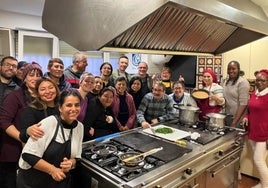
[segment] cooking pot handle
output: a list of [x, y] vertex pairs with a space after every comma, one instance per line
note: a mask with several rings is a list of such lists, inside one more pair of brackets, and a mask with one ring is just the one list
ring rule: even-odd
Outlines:
[[227, 117], [228, 115], [228, 117], [232, 117], [233, 115], [223, 112], [220, 112], [222, 113], [218, 113], [224, 115]]
[[183, 105], [181, 104], [173, 104], [173, 106], [174, 108], [179, 110], [180, 108], [179, 107]]

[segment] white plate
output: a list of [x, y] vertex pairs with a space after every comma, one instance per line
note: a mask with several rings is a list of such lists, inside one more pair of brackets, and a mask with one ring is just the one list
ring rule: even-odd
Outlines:
[[184, 131], [174, 128], [160, 124], [161, 125], [158, 125], [153, 127], [151, 127], [155, 130], [159, 128], [167, 127], [172, 129], [174, 131], [171, 133], [166, 134], [158, 133], [153, 134], [153, 131], [152, 133], [151, 128], [144, 129], [143, 131], [149, 134], [151, 134], [168, 140], [173, 141], [174, 141], [185, 138], [185, 137], [190, 136], [190, 133], [185, 131]]

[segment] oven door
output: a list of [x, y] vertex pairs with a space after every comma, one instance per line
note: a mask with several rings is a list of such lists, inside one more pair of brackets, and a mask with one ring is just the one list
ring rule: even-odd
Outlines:
[[214, 187], [221, 188], [236, 188], [238, 185], [238, 177], [239, 165], [240, 155], [241, 151], [238, 151], [228, 156], [224, 159], [220, 161], [222, 162], [217, 163], [206, 170], [206, 188], [210, 188]]

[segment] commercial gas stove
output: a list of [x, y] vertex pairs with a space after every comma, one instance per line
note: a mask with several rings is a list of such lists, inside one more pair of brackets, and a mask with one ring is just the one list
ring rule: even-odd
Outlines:
[[[167, 163], [188, 153], [192, 151], [191, 149], [187, 148], [180, 147], [170, 143], [150, 137], [146, 135], [135, 132], [130, 134], [124, 135], [120, 137], [114, 138], [104, 143], [93, 144], [92, 146], [85, 149], [83, 151], [82, 157], [100, 167], [104, 169], [127, 182], [132, 180]], [[145, 157], [143, 161], [139, 163], [135, 166], [129, 166], [125, 164], [120, 160], [119, 156], [125, 153], [132, 152], [142, 153], [160, 146], [164, 148], [156, 153]]]
[[[106, 139], [99, 142], [95, 140], [84, 143], [83, 148], [81, 164], [88, 174], [98, 181], [98, 188], [129, 187], [135, 188], [148, 187], [182, 187], [185, 185], [194, 187], [199, 178], [201, 182], [198, 182], [200, 188], [205, 188], [207, 183], [201, 179], [208, 173], [207, 169], [220, 162], [235, 165], [231, 169], [238, 171], [239, 164], [238, 162], [242, 148], [244, 134], [236, 130], [230, 131], [224, 135], [217, 132], [205, 132], [204, 135], [211, 134], [213, 135], [209, 142], [205, 142], [201, 144], [195, 141], [185, 138], [186, 146], [183, 146], [174, 142], [159, 138], [144, 132], [141, 128], [137, 128]], [[123, 153], [133, 151], [141, 153], [163, 146], [163, 150], [148, 156], [140, 163], [133, 167], [128, 166], [120, 161], [119, 156]], [[176, 128], [183, 126], [176, 123], [168, 124], [165, 125]], [[234, 187], [235, 188], [236, 181], [232, 180]], [[235, 173], [226, 173], [235, 176]], [[193, 129], [190, 127], [183, 127], [186, 128]], [[200, 128], [200, 133], [202, 133]]]

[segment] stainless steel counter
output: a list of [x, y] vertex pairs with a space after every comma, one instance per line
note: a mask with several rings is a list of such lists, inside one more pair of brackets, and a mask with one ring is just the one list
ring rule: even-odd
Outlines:
[[[200, 188], [205, 187], [211, 183], [219, 184], [218, 187], [237, 187], [239, 160], [241, 154], [245, 132], [235, 130], [225, 135], [221, 136], [215, 140], [207, 144], [203, 145], [197, 143], [193, 141], [185, 140], [187, 144], [187, 148], [191, 149], [191, 152], [184, 154], [184, 155], [154, 169], [132, 180], [128, 181], [124, 180], [85, 158], [82, 159], [81, 163], [98, 182], [99, 188], [106, 187], [174, 187], [195, 186]], [[145, 134], [147, 137], [152, 135], [146, 135], [142, 129], [138, 128], [115, 136], [118, 138], [124, 135], [135, 133]], [[215, 181], [222, 173], [225, 175], [231, 175], [230, 181], [225, 182]], [[88, 148], [97, 143], [94, 140], [83, 144], [83, 149]], [[174, 142], [165, 140], [163, 141], [181, 147]], [[108, 138], [100, 142], [101, 143], [107, 142], [112, 138]], [[176, 125], [168, 122], [166, 125], [176, 127]]]

